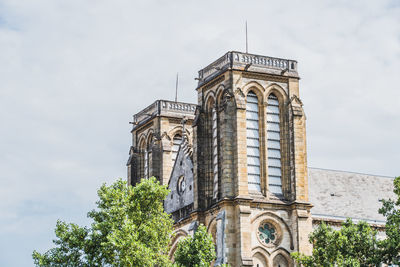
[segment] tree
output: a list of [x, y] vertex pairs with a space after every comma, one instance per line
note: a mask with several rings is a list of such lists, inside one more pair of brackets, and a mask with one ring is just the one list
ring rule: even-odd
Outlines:
[[400, 176], [395, 178], [394, 183], [394, 192], [396, 196], [396, 200], [388, 199], [390, 200], [380, 200], [383, 204], [379, 212], [386, 217], [386, 226], [385, 224], [386, 239], [382, 240], [381, 245], [384, 249], [384, 251], [382, 259], [384, 263], [391, 264], [400, 264]]
[[135, 187], [127, 186], [126, 182], [119, 180], [110, 186], [102, 185], [98, 192], [97, 210], [90, 211], [87, 216], [94, 220], [90, 227], [81, 227], [75, 224], [58, 221], [56, 226], [55, 233], [57, 238], [52, 242], [57, 246], [42, 254], [34, 250], [33, 257], [36, 266], [75, 266], [79, 267], [94, 266], [165, 266], [170, 264], [167, 256], [173, 223], [169, 215], [163, 211], [163, 201], [169, 192], [167, 188], [159, 184], [155, 177], [144, 179]]
[[313, 251], [311, 256], [307, 256], [299, 253], [292, 253], [293, 258], [299, 263], [306, 267], [311, 266], [377, 266], [381, 263], [392, 264], [400, 264], [400, 177], [394, 178], [394, 192], [396, 196], [396, 200], [380, 200], [383, 204], [379, 212], [386, 217], [386, 224], [385, 226], [386, 238], [382, 240], [377, 240], [377, 232], [370, 227], [366, 222], [360, 222], [356, 225], [348, 218], [337, 231], [323, 223], [310, 235], [309, 240], [313, 245]]
[[177, 249], [174, 255], [175, 262], [178, 266], [191, 267], [210, 266], [211, 261], [215, 260], [215, 248], [213, 243], [213, 239], [211, 235], [206, 232], [206, 226], [200, 225], [196, 231], [193, 236], [189, 236], [184, 239], [178, 243]]
[[331, 227], [323, 223], [310, 235], [309, 240], [313, 245], [313, 251], [311, 256], [307, 256], [299, 253], [292, 253], [293, 258], [299, 263], [306, 267], [317, 266], [374, 266], [380, 263], [380, 255], [377, 249], [378, 243], [377, 236], [377, 232], [370, 227], [366, 222], [361, 222], [354, 224], [351, 219], [347, 219], [342, 225], [339, 230], [335, 230]]

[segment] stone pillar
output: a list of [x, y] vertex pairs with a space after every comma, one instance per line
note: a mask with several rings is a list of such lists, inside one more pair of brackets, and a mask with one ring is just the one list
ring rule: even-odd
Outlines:
[[198, 166], [197, 162], [199, 162], [199, 158], [198, 141], [198, 131], [197, 122], [195, 121], [192, 130], [193, 128], [193, 192], [194, 198], [193, 209], [195, 210], [199, 209], [199, 173]]
[[309, 235], [312, 231], [312, 219], [310, 210], [306, 210], [297, 210], [297, 224], [298, 230], [297, 228], [298, 238], [298, 250], [300, 253], [304, 253], [306, 255], [311, 255], [312, 253], [312, 245], [313, 244], [309, 243], [308, 237]]
[[237, 191], [237, 196], [247, 196], [248, 194], [247, 168], [247, 152], [246, 148], [247, 144], [246, 135], [246, 110], [237, 108], [237, 119], [236, 124], [237, 132], [236, 148], [236, 153], [237, 161], [236, 159], [237, 164], [236, 169], [237, 167], [238, 184], [236, 185]]
[[238, 206], [239, 230], [239, 246], [240, 253], [238, 253], [239, 258], [236, 266], [249, 266], [247, 267], [253, 266], [253, 262], [251, 252], [251, 223], [250, 219], [251, 211], [249, 203], [242, 203]]
[[299, 97], [299, 88], [298, 79], [289, 79], [290, 105], [293, 117], [293, 140], [295, 177], [295, 186], [296, 200], [304, 201], [308, 201], [308, 185], [307, 162], [306, 139], [306, 120], [304, 112], [302, 107], [303, 105]]
[[225, 89], [225, 91], [222, 99], [223, 105], [220, 112], [219, 111], [220, 117], [220, 170], [221, 168], [220, 186], [221, 198], [227, 198], [231, 197], [235, 195], [235, 162], [234, 158], [236, 135], [236, 107], [233, 94]]
[[217, 224], [217, 236], [216, 240], [217, 250], [217, 258], [215, 263], [214, 266], [219, 266], [224, 263], [226, 262], [225, 259], [225, 214], [225, 210], [221, 210], [218, 214], [216, 218]]

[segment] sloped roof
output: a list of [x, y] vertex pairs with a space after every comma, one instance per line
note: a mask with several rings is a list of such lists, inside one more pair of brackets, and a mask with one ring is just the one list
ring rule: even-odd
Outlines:
[[395, 195], [393, 192], [393, 182], [394, 178], [390, 177], [372, 175], [349, 172], [312, 168], [308, 168], [309, 184], [309, 200], [314, 207], [311, 210], [313, 218], [321, 218], [344, 219], [348, 217], [355, 219], [365, 220], [370, 222], [383, 223], [385, 219], [378, 211], [382, 204], [378, 201], [383, 198], [387, 199], [390, 198], [394, 199]]

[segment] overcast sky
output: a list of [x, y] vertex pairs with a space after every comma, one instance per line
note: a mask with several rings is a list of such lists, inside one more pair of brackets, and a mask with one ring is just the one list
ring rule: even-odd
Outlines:
[[53, 231], [57, 219], [87, 224], [86, 212], [94, 207], [97, 188], [104, 182], [111, 183], [118, 177], [126, 177], [126, 162], [131, 141], [129, 122], [134, 114], [157, 99], [174, 99], [176, 71], [180, 73], [179, 100], [194, 103], [197, 71], [230, 50], [244, 51], [245, 45], [244, 22], [248, 20], [249, 52], [264, 55], [296, 59], [300, 76], [300, 92], [307, 118], [308, 166], [391, 176], [400, 175], [400, 6], [399, 1], [203, 1], [114, 1], [74, 0], [0, 0], [0, 246], [0, 266], [34, 266], [30, 256], [34, 248], [42, 252], [52, 247]]

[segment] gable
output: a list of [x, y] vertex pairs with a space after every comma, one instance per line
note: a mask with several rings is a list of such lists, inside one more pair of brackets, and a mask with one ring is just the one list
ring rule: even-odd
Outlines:
[[185, 209], [193, 204], [194, 200], [193, 190], [193, 164], [192, 160], [190, 156], [190, 150], [188, 145], [186, 139], [184, 139], [183, 143], [180, 145], [173, 170], [169, 181], [168, 188], [170, 191], [164, 203], [164, 208], [167, 213], [173, 213]]

